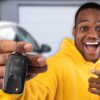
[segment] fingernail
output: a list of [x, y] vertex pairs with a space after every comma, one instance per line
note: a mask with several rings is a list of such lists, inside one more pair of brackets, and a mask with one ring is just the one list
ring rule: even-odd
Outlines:
[[39, 57], [37, 60], [38, 63], [42, 65], [46, 65], [46, 62], [44, 57]]
[[33, 49], [32, 44], [30, 43], [24, 45], [25, 50], [30, 51], [34, 50]]
[[97, 71], [94, 69], [92, 69], [91, 72], [94, 73]]

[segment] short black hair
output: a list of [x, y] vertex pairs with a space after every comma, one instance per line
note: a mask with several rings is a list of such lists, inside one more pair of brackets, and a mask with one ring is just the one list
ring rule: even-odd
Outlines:
[[99, 3], [89, 2], [84, 4], [77, 10], [75, 17], [75, 26], [76, 24], [76, 23], [79, 13], [83, 10], [91, 8], [92, 9], [100, 10], [100, 4]]

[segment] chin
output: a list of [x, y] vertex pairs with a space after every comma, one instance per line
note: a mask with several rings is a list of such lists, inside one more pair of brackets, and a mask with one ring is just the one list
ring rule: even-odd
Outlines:
[[84, 55], [84, 57], [87, 61], [94, 62], [95, 63], [99, 58], [100, 57], [91, 56], [87, 56], [85, 57]]

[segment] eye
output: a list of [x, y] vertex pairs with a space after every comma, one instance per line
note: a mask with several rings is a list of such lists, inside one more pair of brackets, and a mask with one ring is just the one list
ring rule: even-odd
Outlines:
[[100, 26], [98, 26], [94, 29], [98, 32], [100, 32]]
[[88, 26], [82, 26], [81, 28], [80, 26], [80, 31], [83, 32], [87, 32], [89, 28]]

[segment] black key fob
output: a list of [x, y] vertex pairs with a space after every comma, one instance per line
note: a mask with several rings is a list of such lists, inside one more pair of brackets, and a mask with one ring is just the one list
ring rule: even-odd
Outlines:
[[27, 57], [22, 54], [23, 53], [18, 53], [16, 52], [14, 53], [9, 55], [8, 60], [6, 64], [6, 67], [4, 77], [3, 89], [4, 91], [5, 92], [13, 94], [19, 94], [23, 92], [24, 86], [25, 81], [27, 72], [28, 63], [28, 59], [26, 58]]

